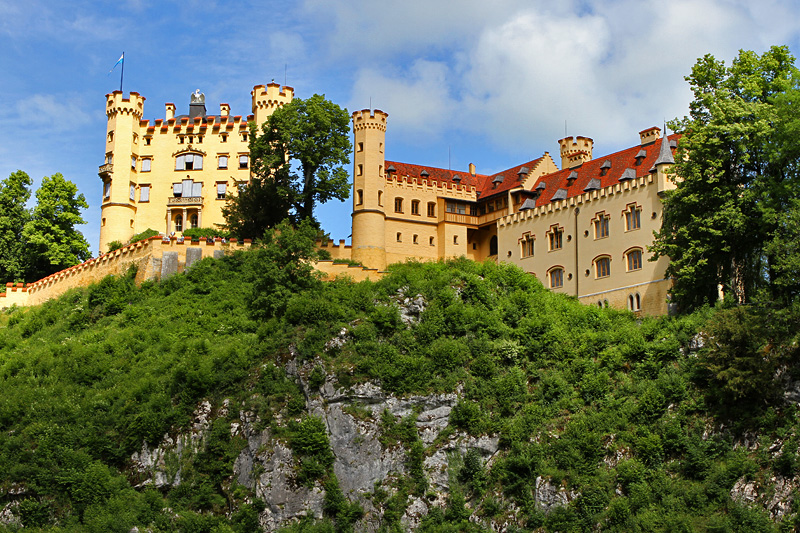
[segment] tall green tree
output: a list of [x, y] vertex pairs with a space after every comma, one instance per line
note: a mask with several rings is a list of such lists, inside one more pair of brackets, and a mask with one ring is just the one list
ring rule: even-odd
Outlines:
[[741, 51], [729, 67], [709, 54], [698, 60], [687, 79], [694, 94], [689, 116], [672, 122], [672, 127], [682, 132], [675, 164], [676, 188], [665, 196], [663, 222], [652, 247], [656, 257], [669, 256], [671, 261], [666, 274], [675, 278], [673, 297], [682, 308], [693, 308], [716, 300], [719, 287], [738, 304], [751, 300], [759, 288], [772, 288], [774, 255], [764, 248], [775, 232], [778, 216], [798, 192], [798, 175], [793, 171], [797, 150], [786, 147], [786, 106], [780, 100], [798, 91], [798, 73], [788, 47], [774, 47], [760, 55], [751, 51]]
[[317, 94], [307, 99], [296, 98], [290, 103], [276, 110], [262, 126], [251, 124], [250, 152], [252, 173], [251, 184], [230, 201], [224, 213], [227, 227], [241, 237], [260, 237], [265, 230], [288, 218], [295, 222], [306, 219], [314, 221], [314, 206], [335, 199], [344, 200], [349, 197], [348, 171], [344, 167], [348, 162], [351, 149], [349, 112]]
[[88, 259], [90, 255], [88, 242], [74, 226], [85, 223], [79, 210], [88, 208], [84, 195], [79, 193], [76, 185], [63, 177], [59, 172], [52, 176], [44, 177], [41, 185], [36, 194], [37, 204], [33, 211], [31, 219], [25, 224], [23, 233], [27, 254], [26, 280], [36, 280]]
[[31, 195], [32, 180], [25, 172], [18, 170], [0, 183], [0, 282], [15, 281], [20, 281], [24, 279], [26, 269], [25, 256], [26, 247], [23, 238], [23, 229], [32, 216], [26, 205]]

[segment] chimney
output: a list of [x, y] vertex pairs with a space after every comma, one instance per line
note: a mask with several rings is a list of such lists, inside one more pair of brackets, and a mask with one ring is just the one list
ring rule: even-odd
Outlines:
[[472, 176], [476, 176], [476, 168], [474, 164], [470, 162], [469, 167], [469, 172]]
[[659, 138], [661, 133], [661, 129], [657, 127], [652, 127], [639, 132], [640, 137], [641, 145], [649, 144], [655, 142]]
[[167, 103], [165, 104], [166, 112], [166, 120], [174, 119], [176, 107], [174, 103]]
[[221, 103], [220, 106], [220, 116], [229, 116], [230, 110], [230, 105], [226, 103]]

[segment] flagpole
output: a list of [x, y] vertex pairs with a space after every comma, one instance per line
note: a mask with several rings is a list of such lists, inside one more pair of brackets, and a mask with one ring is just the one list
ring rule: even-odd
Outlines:
[[123, 50], [121, 63], [122, 65], [121, 71], [120, 86], [120, 91], [122, 94], [123, 89], [123, 85], [124, 67], [124, 52]]

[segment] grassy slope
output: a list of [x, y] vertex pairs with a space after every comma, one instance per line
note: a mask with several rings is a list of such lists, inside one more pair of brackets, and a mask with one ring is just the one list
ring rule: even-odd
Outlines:
[[[293, 343], [302, 358], [320, 357], [342, 385], [373, 378], [397, 394], [448, 391], [463, 383], [465, 394], [451, 415], [451, 427], [475, 434], [500, 434], [502, 455], [489, 471], [469, 455], [457, 473], [448, 508], [432, 513], [422, 526], [427, 531], [481, 530], [465, 521], [472, 512], [487, 519], [507, 520], [513, 504], [520, 529], [638, 531], [770, 531], [777, 528], [763, 513], [731, 502], [730, 489], [741, 475], [759, 479], [793, 467], [797, 456], [778, 458], [734, 448], [732, 434], [707, 431], [718, 424], [709, 413], [697, 358], [683, 353], [705, 316], [638, 321], [628, 313], [583, 306], [571, 299], [548, 292], [534, 279], [514, 267], [467, 262], [399, 265], [380, 283], [309, 283], [309, 289], [283, 295], [276, 318], [253, 320], [251, 280], [259, 276], [259, 261], [251, 253], [200, 263], [190, 273], [136, 289], [130, 279], [109, 280], [34, 309], [0, 314], [0, 503], [21, 499], [20, 513], [25, 525], [91, 531], [127, 531], [134, 525], [165, 531], [251, 531], [260, 502], [246, 504], [247, 490], [229, 483], [232, 461], [244, 443], [230, 437], [229, 422], [239, 417], [236, 409], [215, 422], [202, 457], [185, 467], [184, 484], [168, 492], [132, 489], [140, 480], [129, 471], [128, 457], [146, 441], [152, 444], [186, 426], [197, 403], [206, 398], [218, 409], [225, 397], [254, 411], [294, 443], [307, 420], [282, 428], [271, 416], [277, 412], [299, 420], [303, 407], [301, 391], [279, 370]], [[396, 530], [406, 495], [426, 492], [411, 468], [412, 481], [375, 495], [373, 501], [385, 511], [384, 528]], [[533, 503], [532, 490], [539, 475], [579, 495], [569, 506], [545, 515]], [[755, 422], [765, 442], [795, 433], [794, 411], [765, 410]], [[417, 325], [405, 326], [394, 303], [421, 293], [428, 304]], [[350, 521], [331, 506], [331, 520], [303, 528], [346, 530]], [[409, 446], [410, 456], [431, 453], [390, 423], [383, 427]], [[323, 344], [347, 326], [350, 340], [340, 349], [324, 352]], [[334, 494], [329, 469], [315, 473]]]

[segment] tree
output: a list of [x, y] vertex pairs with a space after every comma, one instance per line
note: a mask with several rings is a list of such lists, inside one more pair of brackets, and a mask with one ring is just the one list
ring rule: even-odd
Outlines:
[[84, 223], [79, 210], [88, 208], [84, 195], [78, 193], [77, 186], [63, 177], [59, 172], [52, 176], [43, 178], [41, 186], [36, 192], [37, 204], [33, 211], [31, 219], [25, 224], [23, 232], [27, 255], [26, 280], [36, 280], [88, 259], [90, 256], [88, 243], [80, 232], [75, 229], [75, 225]]
[[667, 256], [671, 259], [667, 274], [675, 279], [673, 298], [682, 308], [693, 308], [716, 300], [718, 286], [737, 303], [749, 302], [760, 288], [772, 288], [774, 256], [764, 248], [774, 234], [778, 218], [798, 192], [796, 148], [789, 147], [786, 124], [788, 107], [781, 99], [798, 91], [798, 73], [787, 47], [773, 47], [762, 55], [742, 50], [729, 68], [709, 54], [698, 60], [687, 79], [694, 94], [689, 116], [672, 122], [672, 127], [682, 132], [675, 164], [676, 188], [665, 196], [663, 222], [651, 249], [656, 257]]
[[25, 172], [18, 170], [0, 183], [0, 282], [23, 280], [26, 271], [25, 256], [25, 245], [23, 239], [23, 230], [31, 216], [26, 204], [31, 195], [30, 188], [32, 180]]
[[333, 199], [346, 200], [349, 196], [348, 171], [342, 166], [348, 163], [351, 144], [349, 139], [350, 117], [348, 112], [320, 95], [316, 94], [305, 100], [297, 98], [290, 103], [276, 110], [260, 128], [252, 123], [250, 147], [252, 175], [251, 184], [230, 201], [224, 212], [227, 227], [241, 237], [260, 237], [264, 230], [287, 218], [295, 222], [306, 219], [314, 221], [313, 211], [316, 203], [324, 203]]

